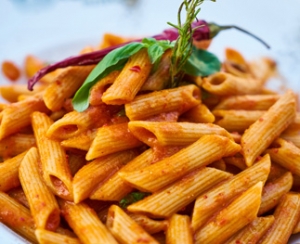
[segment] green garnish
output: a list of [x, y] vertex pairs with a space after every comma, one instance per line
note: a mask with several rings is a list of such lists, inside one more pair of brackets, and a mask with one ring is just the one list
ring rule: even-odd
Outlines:
[[[193, 35], [195, 28], [193, 29], [191, 25], [194, 20], [197, 16], [201, 9], [197, 7], [205, 1], [203, 0], [184, 0], [180, 6], [178, 13], [178, 24], [176, 25], [169, 22], [167, 23], [178, 30], [179, 36], [177, 40], [173, 49], [173, 52], [171, 60], [172, 62], [170, 70], [171, 74], [171, 87], [175, 87], [179, 85], [177, 84], [184, 74], [183, 68], [191, 55], [193, 50]], [[186, 21], [182, 24], [181, 17], [181, 13], [184, 6], [186, 11]]]
[[[81, 112], [87, 109], [89, 105], [90, 88], [99, 81], [113, 71], [122, 69], [130, 57], [139, 51], [143, 48], [147, 48], [148, 54], [154, 70], [157, 68], [162, 56], [166, 50], [171, 49], [173, 51], [171, 59], [172, 64], [170, 69], [171, 81], [170, 87], [177, 87], [180, 80], [185, 73], [194, 76], [206, 76], [214, 73], [220, 70], [221, 64], [216, 56], [204, 50], [197, 50], [193, 45], [193, 34], [195, 30], [201, 26], [193, 29], [191, 25], [201, 8], [196, 9], [205, 0], [184, 0], [179, 9], [178, 14], [178, 25], [170, 24], [178, 30], [178, 38], [176, 41], [162, 40], [157, 40], [153, 38], [145, 38], [140, 42], [132, 42], [126, 45], [110, 51], [96, 66], [88, 76], [83, 84], [76, 93], [72, 101], [74, 109]], [[184, 6], [187, 12], [186, 22], [182, 25], [181, 20], [181, 12]]]
[[158, 41], [153, 38], [146, 38], [139, 42], [133, 42], [109, 52], [96, 66], [89, 75], [86, 79], [84, 83], [79, 89], [76, 93], [72, 101], [73, 106], [76, 111], [81, 112], [87, 109], [89, 105], [89, 96], [91, 87], [96, 84], [99, 80], [103, 78], [113, 71], [117, 70], [121, 70], [125, 65], [129, 58], [143, 48], [148, 48], [148, 54], [152, 63], [154, 64], [154, 68], [158, 64], [164, 52], [168, 49], [174, 46], [174, 43], [164, 40]]
[[131, 204], [143, 199], [144, 197], [145, 199], [145, 197], [150, 195], [150, 193], [140, 192], [131, 192], [122, 199], [119, 202], [120, 207], [122, 207], [124, 209]]

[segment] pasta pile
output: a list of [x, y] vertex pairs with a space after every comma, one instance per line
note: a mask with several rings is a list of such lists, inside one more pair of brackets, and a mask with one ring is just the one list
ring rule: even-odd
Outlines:
[[286, 243], [292, 234], [300, 232], [300, 196], [298, 192], [300, 184], [300, 115], [297, 111], [296, 95], [288, 89], [282, 95], [265, 88], [266, 81], [274, 74], [275, 64], [271, 59], [264, 58], [251, 62], [246, 61], [241, 54], [233, 49], [227, 48], [221, 71], [204, 78], [186, 76], [178, 88], [166, 89], [170, 64], [170, 52], [165, 53], [156, 71], [151, 73], [152, 66], [146, 51], [142, 50], [130, 58], [123, 70], [112, 72], [93, 86], [90, 92], [90, 107], [82, 113], [72, 109], [71, 98], [84, 81], [94, 66], [69, 67], [48, 75], [33, 92], [26, 91], [23, 85], [16, 84], [0, 88], [2, 93], [12, 103], [0, 105], [0, 156], [3, 161], [0, 165], [0, 221], [34, 243], [202, 243]]

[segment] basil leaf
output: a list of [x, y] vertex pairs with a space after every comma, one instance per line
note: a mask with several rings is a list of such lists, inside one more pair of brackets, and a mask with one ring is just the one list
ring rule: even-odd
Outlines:
[[165, 50], [164, 51], [163, 47], [157, 44], [155, 44], [151, 45], [148, 49], [148, 54], [151, 62], [154, 66], [154, 68], [155, 70], [157, 66]]
[[86, 79], [83, 84], [76, 93], [72, 101], [73, 106], [76, 111], [81, 112], [87, 109], [89, 105], [89, 95], [91, 87], [101, 79], [108, 75], [110, 73], [115, 70], [119, 70], [123, 68], [129, 57], [141, 50], [145, 45], [142, 43], [134, 42], [114, 50], [109, 53], [99, 62]]
[[145, 198], [145, 197], [150, 195], [150, 193], [140, 192], [131, 192], [122, 199], [119, 202], [119, 204], [123, 209], [127, 207], [127, 206]]
[[213, 54], [205, 50], [199, 49], [198, 49], [194, 47], [191, 55], [183, 67], [183, 71], [188, 74], [190, 75], [197, 76], [207, 76], [217, 72], [220, 71], [221, 67], [221, 63], [217, 57]]
[[146, 38], [142, 41], [148, 48], [148, 53], [150, 60], [153, 65], [153, 70], [156, 70], [158, 65], [160, 61], [162, 56], [166, 50], [171, 48], [174, 46], [175, 42], [171, 42], [167, 40], [163, 40], [157, 41], [156, 39], [152, 38]]

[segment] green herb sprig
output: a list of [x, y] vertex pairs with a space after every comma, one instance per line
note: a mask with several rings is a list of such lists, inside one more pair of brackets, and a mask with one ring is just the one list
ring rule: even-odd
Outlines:
[[[184, 0], [180, 6], [178, 12], [178, 24], [176, 25], [169, 22], [167, 23], [178, 30], [179, 36], [177, 40], [173, 49], [173, 53], [171, 59], [172, 62], [170, 70], [171, 74], [171, 87], [177, 87], [179, 81], [182, 77], [184, 75], [183, 68], [185, 64], [191, 55], [193, 50], [193, 34], [196, 28], [193, 29], [191, 26], [192, 23], [196, 18], [201, 9], [197, 7], [199, 7], [205, 0]], [[186, 11], [186, 21], [182, 24], [181, 16], [183, 7]], [[196, 27], [198, 28], [202, 26]]]

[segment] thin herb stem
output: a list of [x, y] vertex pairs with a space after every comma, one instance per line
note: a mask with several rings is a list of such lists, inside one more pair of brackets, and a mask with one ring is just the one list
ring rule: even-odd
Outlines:
[[[202, 4], [204, 0], [184, 0], [180, 6], [178, 12], [178, 25], [167, 23], [178, 30], [179, 36], [177, 40], [173, 49], [173, 53], [171, 59], [171, 66], [170, 70], [171, 74], [171, 87], [176, 87], [180, 79], [183, 75], [182, 71], [181, 71], [184, 65], [191, 54], [193, 45], [193, 40], [192, 36], [195, 29], [192, 29], [191, 25], [194, 20], [199, 12], [200, 12], [200, 8], [197, 9], [198, 6]], [[183, 25], [181, 19], [181, 18], [183, 7], [185, 7], [186, 13], [186, 19]]]

